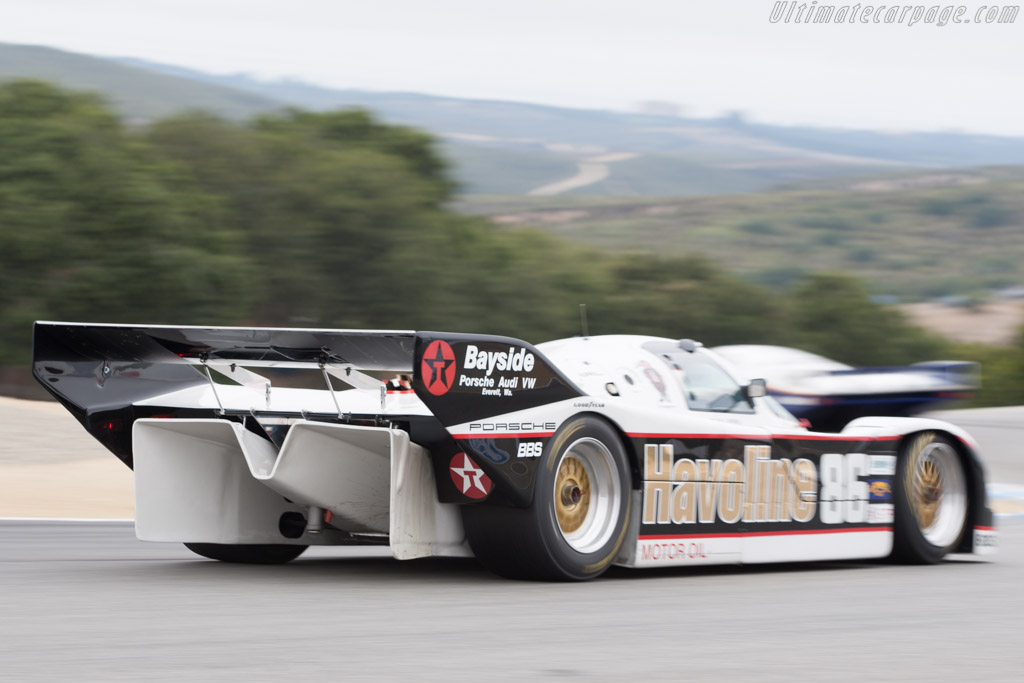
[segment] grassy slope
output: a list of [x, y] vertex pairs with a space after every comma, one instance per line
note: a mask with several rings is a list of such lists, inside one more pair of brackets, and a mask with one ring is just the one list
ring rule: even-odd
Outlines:
[[146, 120], [162, 117], [187, 109], [208, 110], [229, 118], [239, 119], [282, 107], [283, 103], [256, 94], [134, 68], [103, 59], [37, 46], [0, 44], [0, 80], [19, 78], [34, 78], [51, 82], [73, 89], [95, 91], [104, 95], [119, 112], [133, 120]]
[[572, 160], [559, 155], [546, 154], [530, 150], [505, 150], [476, 145], [446, 141], [440, 149], [457, 173], [461, 191], [469, 193], [488, 192], [515, 194], [527, 192], [537, 187], [576, 174], [576, 163]]
[[1024, 166], [950, 172], [939, 171], [826, 181], [760, 194], [659, 198], [560, 197], [536, 198], [481, 196], [464, 198], [457, 208], [466, 212], [496, 216], [501, 224], [537, 225], [562, 236], [613, 249], [656, 252], [668, 254], [704, 253], [743, 276], [769, 285], [786, 286], [803, 272], [846, 271], [864, 278], [876, 293], [916, 297], [970, 293], [1024, 282]]

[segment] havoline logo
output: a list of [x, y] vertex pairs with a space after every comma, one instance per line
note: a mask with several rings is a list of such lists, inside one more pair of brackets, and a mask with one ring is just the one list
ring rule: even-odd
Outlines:
[[745, 445], [743, 458], [711, 459], [676, 458], [672, 444], [646, 444], [644, 451], [644, 497], [642, 523], [647, 524], [680, 524], [709, 523], [719, 520], [728, 524], [758, 522], [809, 522], [814, 518], [818, 504], [818, 470], [810, 459], [772, 459], [769, 445]]

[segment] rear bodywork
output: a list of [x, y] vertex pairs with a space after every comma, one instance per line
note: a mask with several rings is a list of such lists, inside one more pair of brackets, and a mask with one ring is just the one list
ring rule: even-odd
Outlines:
[[568, 339], [536, 346], [505, 337], [402, 331], [259, 329], [36, 323], [34, 375], [103, 444], [136, 473], [136, 534], [143, 540], [235, 544], [328, 544], [387, 543], [397, 558], [469, 555], [460, 508], [473, 505], [531, 506], [537, 468], [560, 426], [580, 415], [596, 416], [616, 429], [631, 461], [634, 508], [628, 536], [615, 561], [626, 566], [835, 559], [888, 556], [893, 544], [893, 480], [902, 442], [916, 432], [939, 431], [956, 440], [971, 488], [968, 527], [957, 550], [991, 552], [996, 538], [985, 497], [983, 470], [970, 437], [950, 424], [921, 419], [863, 418], [832, 434], [810, 432], [768, 399], [738, 397], [728, 408], [703, 403], [682, 378], [729, 368], [706, 349], [665, 339], [623, 336]]

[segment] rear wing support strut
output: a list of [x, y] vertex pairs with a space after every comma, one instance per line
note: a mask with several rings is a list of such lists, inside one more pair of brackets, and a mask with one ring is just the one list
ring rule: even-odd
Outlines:
[[213, 394], [218, 406], [218, 414], [223, 417], [225, 414], [223, 404], [217, 391], [216, 384], [213, 380], [210, 368], [207, 362], [206, 356], [205, 355], [200, 358], [200, 362]]
[[343, 415], [334, 390], [330, 375], [327, 369], [325, 360], [321, 359], [318, 363], [328, 390], [337, 413], [339, 419], [343, 419]]

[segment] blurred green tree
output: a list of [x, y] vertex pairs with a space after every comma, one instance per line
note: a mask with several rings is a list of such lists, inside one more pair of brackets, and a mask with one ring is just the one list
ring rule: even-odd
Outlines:
[[441, 158], [434, 153], [430, 137], [409, 129], [379, 124], [360, 111], [319, 114], [291, 111], [238, 126], [198, 112], [155, 123], [147, 136], [151, 143], [180, 166], [172, 184], [179, 192], [212, 194], [221, 212], [221, 222], [245, 237], [242, 250], [255, 271], [254, 295], [257, 301], [249, 320], [262, 324], [375, 326], [394, 321], [397, 305], [408, 296], [395, 291], [406, 277], [401, 274], [393, 258], [423, 232], [430, 232], [444, 214], [441, 206], [451, 191]]
[[163, 162], [126, 130], [97, 96], [65, 92], [43, 82], [17, 81], [0, 86], [0, 340], [0, 362], [13, 362], [25, 358], [33, 319], [44, 318], [166, 322], [179, 320], [185, 311], [190, 322], [234, 321], [239, 303], [247, 299], [248, 279], [244, 260], [234, 254], [235, 237], [217, 229], [201, 197], [175, 196], [162, 186]]
[[602, 331], [663, 335], [676, 338], [689, 337], [711, 345], [742, 342], [772, 344], [786, 341], [785, 303], [769, 290], [735, 278], [704, 257], [666, 258], [650, 255], [632, 255], [618, 258], [612, 264], [613, 283], [605, 306], [596, 306], [595, 325]]
[[798, 284], [791, 296], [793, 345], [854, 366], [883, 365], [897, 365], [944, 357], [949, 348], [945, 342], [908, 323], [900, 312], [874, 304], [861, 283], [849, 276], [837, 274], [817, 274], [808, 277]]

